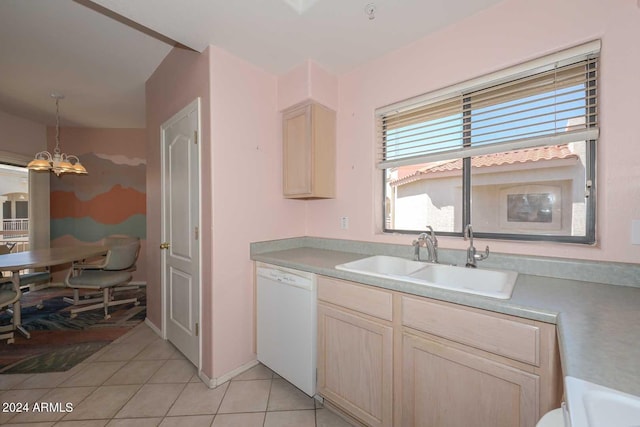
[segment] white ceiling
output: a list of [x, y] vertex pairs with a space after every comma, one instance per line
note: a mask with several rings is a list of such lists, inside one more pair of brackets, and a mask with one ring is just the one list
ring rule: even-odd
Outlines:
[[[60, 103], [63, 125], [102, 127], [144, 127], [144, 83], [172, 47], [172, 40], [198, 51], [203, 51], [210, 44], [218, 46], [275, 74], [281, 74], [311, 58], [332, 73], [340, 74], [496, 3], [500, 0], [166, 0], [0, 0], [0, 110], [36, 121], [53, 124], [54, 102], [48, 97], [51, 91], [63, 92], [68, 97]], [[369, 3], [375, 3], [375, 19], [370, 20], [364, 10]]]

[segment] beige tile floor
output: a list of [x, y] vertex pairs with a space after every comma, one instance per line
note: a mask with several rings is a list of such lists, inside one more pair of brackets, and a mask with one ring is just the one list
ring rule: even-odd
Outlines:
[[[38, 374], [0, 374], [0, 426], [46, 427], [50, 426], [115, 427], [133, 426], [230, 427], [349, 427], [350, 425], [262, 365], [256, 366], [214, 389], [207, 388], [197, 376], [195, 367], [169, 343], [161, 339], [143, 323], [67, 372]], [[30, 411], [20, 413], [15, 410], [18, 403], [28, 403]], [[42, 407], [47, 403], [58, 403], [62, 406], [50, 408]], [[65, 410], [68, 403], [73, 410]]]

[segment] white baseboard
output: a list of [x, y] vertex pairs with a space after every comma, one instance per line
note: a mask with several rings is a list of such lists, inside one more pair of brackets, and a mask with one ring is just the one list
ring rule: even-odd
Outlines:
[[198, 371], [198, 375], [201, 380], [207, 387], [212, 389], [213, 388], [217, 387], [217, 383], [216, 379], [212, 379], [208, 378], [204, 372], [200, 371]]
[[[199, 371], [198, 374], [199, 378], [210, 388], [215, 388], [220, 385], [228, 381], [232, 378], [250, 369], [255, 366], [259, 363], [257, 359], [249, 362], [217, 378], [209, 378], [203, 371]], [[163, 337], [162, 331], [153, 324], [149, 319], [150, 318], [145, 318], [144, 323], [155, 332], [158, 336]]]
[[209, 379], [201, 370], [198, 374], [199, 378], [210, 388], [214, 388], [228, 381], [232, 378], [250, 369], [258, 364], [258, 360], [253, 360], [217, 378]]
[[151, 329], [159, 336], [162, 338], [163, 336], [162, 331], [152, 323], [149, 319], [150, 318], [145, 318], [144, 323]]

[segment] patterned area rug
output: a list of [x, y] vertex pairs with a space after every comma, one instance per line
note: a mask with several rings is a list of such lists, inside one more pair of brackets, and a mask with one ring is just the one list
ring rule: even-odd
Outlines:
[[[6, 344], [6, 340], [0, 343], [0, 373], [36, 373], [65, 371], [76, 365], [144, 320], [146, 313], [146, 296], [145, 287], [139, 289], [118, 292], [116, 299], [137, 297], [140, 302], [139, 306], [128, 304], [110, 307], [111, 318], [105, 320], [101, 309], [78, 313], [77, 318], [70, 318], [70, 304], [63, 301], [63, 297], [72, 295], [71, 290], [64, 288], [51, 288], [23, 294], [22, 324], [31, 334], [31, 339], [26, 339], [16, 332], [14, 344]], [[7, 312], [0, 315], [0, 324], [9, 323], [11, 316]]]
[[103, 342], [91, 342], [66, 345], [59, 348], [48, 350], [12, 364], [3, 369], [1, 373], [11, 374], [16, 373], [40, 373], [65, 371], [73, 367], [109, 343], [108, 340]]

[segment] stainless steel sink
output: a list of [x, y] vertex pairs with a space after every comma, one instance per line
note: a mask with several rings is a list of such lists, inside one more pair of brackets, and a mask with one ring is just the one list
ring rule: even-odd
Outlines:
[[372, 276], [388, 278], [409, 283], [435, 287], [474, 294], [503, 299], [507, 299], [511, 297], [518, 273], [513, 271], [476, 268], [467, 268], [448, 265], [419, 262], [397, 257], [381, 256], [374, 256], [348, 263], [337, 265], [336, 269]]

